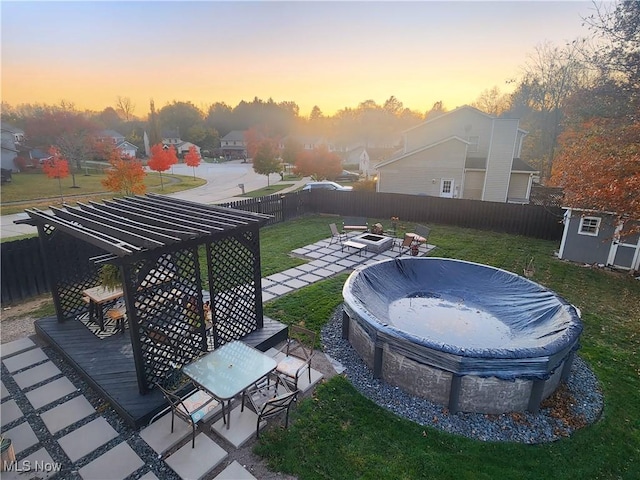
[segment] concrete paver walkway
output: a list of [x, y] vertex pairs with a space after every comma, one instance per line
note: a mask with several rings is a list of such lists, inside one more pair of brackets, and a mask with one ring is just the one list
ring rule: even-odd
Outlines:
[[[2, 433], [12, 440], [17, 458], [12, 471], [2, 473], [2, 479], [44, 479], [56, 476], [65, 463], [66, 470], [55, 478], [116, 480], [131, 477], [149, 479], [166, 477], [169, 468], [182, 479], [199, 479], [211, 474], [215, 469], [224, 468], [215, 478], [222, 479], [250, 479], [255, 477], [236, 462], [225, 462], [230, 449], [239, 447], [255, 434], [257, 416], [247, 408], [241, 413], [238, 405], [232, 411], [234, 430], [228, 432], [220, 420], [211, 426], [212, 437], [201, 432], [196, 436], [196, 449], [191, 448], [191, 428], [177, 418], [173, 434], [170, 428], [171, 417], [170, 413], [133, 435], [120, 433], [67, 377], [31, 339], [25, 338], [1, 345], [2, 375], [0, 414]], [[302, 258], [311, 259], [307, 263], [267, 277], [262, 280], [263, 300], [266, 301], [355, 267], [398, 256], [398, 252], [390, 250], [381, 253], [342, 251], [341, 245], [328, 238], [291, 252]], [[145, 465], [138, 452], [147, 447], [160, 456], [163, 467]], [[303, 393], [314, 387], [323, 375], [312, 368], [311, 383], [305, 375], [298, 383]], [[426, 254], [434, 246], [422, 246], [420, 254]], [[278, 352], [272, 348], [267, 354], [277, 357]], [[100, 450], [100, 456], [90, 455]], [[25, 466], [33, 469], [25, 473]]]

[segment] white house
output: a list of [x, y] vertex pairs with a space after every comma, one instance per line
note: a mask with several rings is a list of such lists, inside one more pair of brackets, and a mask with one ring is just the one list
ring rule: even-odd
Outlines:
[[130, 142], [126, 141], [125, 136], [114, 130], [108, 129], [110, 130], [103, 130], [98, 134], [98, 138], [103, 141], [111, 141], [115, 146], [123, 155], [127, 155], [133, 158], [135, 158], [137, 154], [138, 147]]
[[588, 264], [595, 264], [636, 271], [640, 271], [640, 232], [629, 233], [633, 228], [638, 226], [640, 222], [631, 220], [621, 221], [616, 214], [583, 209], [567, 208], [564, 217], [564, 229], [558, 256], [563, 259]]
[[15, 163], [15, 159], [18, 155], [19, 151], [18, 148], [24, 137], [24, 131], [6, 123], [0, 123], [1, 143], [1, 150], [0, 165], [2, 169], [9, 170], [12, 172], [17, 172], [18, 168]]
[[528, 203], [533, 179], [536, 171], [520, 159], [523, 138], [528, 133], [519, 128], [519, 119], [494, 117], [469, 106], [464, 106], [424, 122], [404, 132], [402, 149], [389, 159], [376, 165], [379, 192], [398, 193], [470, 199], [499, 202]]

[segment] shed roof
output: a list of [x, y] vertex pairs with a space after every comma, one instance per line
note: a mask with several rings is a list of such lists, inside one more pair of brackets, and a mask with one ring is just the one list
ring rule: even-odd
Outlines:
[[85, 204], [79, 202], [77, 207], [66, 206], [61, 208], [51, 207], [50, 211], [45, 211], [34, 208], [25, 210], [29, 218], [17, 222], [35, 225], [50, 225], [68, 234], [99, 247], [114, 255], [122, 257], [179, 243], [185, 241], [209, 237], [215, 234], [223, 234], [252, 225], [263, 225], [271, 216], [213, 205], [206, 205], [156, 194], [148, 194], [143, 196], [136, 196], [106, 200], [102, 203], [92, 202]]

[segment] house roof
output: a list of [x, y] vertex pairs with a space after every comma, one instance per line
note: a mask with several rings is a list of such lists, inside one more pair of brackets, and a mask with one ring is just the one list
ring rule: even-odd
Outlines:
[[163, 138], [175, 138], [180, 139], [180, 135], [178, 130], [165, 130], [167, 131], [163, 131], [162, 134]]
[[469, 144], [469, 142], [457, 136], [451, 136], [436, 142], [411, 151], [406, 153], [400, 152], [402, 153], [398, 156], [393, 157], [376, 165], [375, 168], [379, 168], [395, 162], [409, 156], [425, 150], [430, 149], [447, 142], [453, 141], [457, 141], [461, 142], [465, 144]]
[[406, 130], [402, 133], [405, 133], [421, 127], [426, 124], [431, 123], [437, 121], [446, 116], [454, 114], [463, 110], [470, 110], [476, 113], [486, 117], [489, 119], [493, 119], [496, 118], [474, 107], [468, 105], [464, 105], [448, 112], [445, 112], [438, 116], [427, 120]]
[[100, 137], [109, 137], [113, 138], [116, 137], [120, 137], [124, 138], [124, 135], [123, 135], [116, 131], [111, 129], [102, 130], [99, 134]]
[[50, 225], [74, 237], [94, 245], [113, 255], [123, 257], [191, 240], [204, 239], [215, 234], [222, 234], [254, 224], [263, 225], [271, 216], [213, 205], [207, 205], [155, 194], [121, 198], [86, 204], [79, 202], [77, 207], [50, 207], [49, 212], [35, 208], [26, 210], [29, 218], [15, 222], [33, 225]]
[[24, 130], [21, 129], [5, 122], [0, 122], [0, 130], [2, 131], [6, 131], [15, 134], [25, 134]]
[[[464, 105], [448, 112], [443, 113], [435, 117], [420, 123], [402, 132], [405, 133], [421, 127], [426, 124], [438, 121], [444, 117], [454, 114], [463, 110], [469, 110], [480, 115], [492, 120], [498, 119], [501, 117], [496, 117], [486, 113], [474, 107], [468, 105]], [[526, 135], [528, 134], [528, 132], [518, 127], [518, 131]], [[517, 120], [517, 118], [511, 118]], [[508, 117], [504, 117], [505, 119]]]
[[472, 158], [468, 157], [465, 162], [465, 169], [483, 170], [486, 169], [486, 164], [487, 160], [485, 156], [485, 158]]
[[[465, 169], [480, 170], [485, 170], [486, 168], [487, 158], [472, 157], [468, 157], [465, 162]], [[519, 172], [534, 173], [538, 171], [534, 169], [519, 158], [514, 158], [512, 164], [511, 172]]]
[[121, 148], [129, 149], [133, 149], [138, 150], [138, 147], [135, 145], [127, 141], [122, 141], [116, 145], [116, 148], [122, 149]]
[[233, 130], [223, 137], [222, 138], [221, 140], [228, 141], [244, 141], [244, 131], [238, 130]]
[[49, 153], [45, 152], [40, 149], [36, 148], [30, 150], [30, 158], [39, 160], [44, 159], [50, 158], [51, 156]]
[[529, 172], [534, 173], [539, 172], [539, 171], [535, 169], [519, 158], [515, 158], [513, 159], [512, 168], [512, 173], [513, 171], [520, 172]]

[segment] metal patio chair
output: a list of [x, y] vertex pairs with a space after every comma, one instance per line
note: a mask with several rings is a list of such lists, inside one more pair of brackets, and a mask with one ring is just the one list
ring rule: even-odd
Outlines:
[[248, 398], [253, 408], [257, 415], [256, 433], [256, 437], [259, 438], [260, 426], [261, 421], [278, 415], [285, 412], [285, 428], [288, 428], [289, 414], [290, 409], [297, 397], [298, 392], [289, 390], [286, 381], [276, 374], [272, 373], [255, 384], [254, 386], [243, 393], [242, 402], [242, 409], [244, 409], [245, 399]]
[[298, 390], [298, 381], [306, 369], [308, 375], [309, 383], [311, 383], [311, 369], [310, 365], [312, 357], [314, 353], [314, 348], [316, 333], [300, 326], [292, 325], [288, 329], [288, 337], [286, 343], [280, 351], [287, 355], [278, 363], [276, 370], [293, 388], [294, 390]]
[[[195, 390], [183, 397], [179, 396], [178, 391], [184, 389], [184, 385], [176, 390], [169, 390], [158, 383], [155, 384], [160, 390], [165, 398], [169, 402], [172, 417], [171, 422], [171, 434], [174, 430], [174, 420], [176, 415], [192, 427], [192, 448], [195, 448], [195, 441], [197, 424], [212, 410], [220, 403], [211, 395], [192, 384]], [[223, 413], [223, 419], [225, 419], [224, 410], [224, 405], [222, 405]]]
[[330, 243], [330, 245], [334, 243], [335, 240], [341, 244], [343, 243], [341, 242], [347, 238], [347, 234], [343, 231], [339, 231], [335, 223], [330, 223], [329, 226], [331, 231], [332, 237]]

